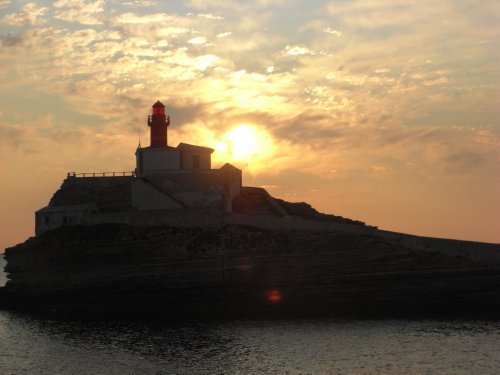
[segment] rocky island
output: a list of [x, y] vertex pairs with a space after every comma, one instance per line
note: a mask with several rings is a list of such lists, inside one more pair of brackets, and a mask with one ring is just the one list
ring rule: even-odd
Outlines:
[[383, 231], [360, 222], [333, 215], [321, 214], [306, 203], [292, 203], [271, 197], [264, 189], [242, 186], [240, 170], [227, 163], [219, 169], [211, 169], [210, 148], [181, 143], [175, 148], [167, 145], [167, 128], [171, 122], [162, 103], [156, 102], [148, 122], [151, 132], [151, 146], [136, 149], [136, 171], [128, 173], [68, 175], [47, 206], [36, 212], [36, 236], [5, 251], [8, 282], [0, 291], [0, 308], [86, 313], [208, 317], [217, 316], [417, 316], [496, 316], [500, 311], [500, 245], [422, 237]]

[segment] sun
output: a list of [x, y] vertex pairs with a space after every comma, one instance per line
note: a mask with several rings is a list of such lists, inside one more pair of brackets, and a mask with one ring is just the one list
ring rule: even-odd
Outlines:
[[234, 128], [233, 128], [226, 133], [226, 142], [227, 148], [229, 152], [234, 160], [242, 160], [249, 159], [253, 156], [258, 153], [259, 149], [259, 145], [257, 132], [251, 127], [247, 125], [240, 125]]
[[269, 157], [273, 150], [273, 143], [270, 135], [263, 129], [254, 125], [240, 124], [228, 130], [223, 137], [223, 141], [227, 155], [232, 161], [239, 162], [243, 162], [247, 165], [260, 163], [265, 159]]

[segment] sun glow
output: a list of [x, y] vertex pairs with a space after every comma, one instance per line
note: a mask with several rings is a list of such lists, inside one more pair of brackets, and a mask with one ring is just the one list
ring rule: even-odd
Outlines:
[[250, 127], [246, 125], [241, 125], [230, 130], [226, 135], [226, 141], [227, 147], [229, 151], [235, 160], [240, 160], [249, 159], [259, 151], [259, 147], [258, 136], [255, 130]]
[[241, 124], [229, 130], [223, 137], [223, 148], [226, 152], [229, 159], [234, 162], [243, 162], [247, 165], [258, 164], [262, 162], [266, 158], [270, 157], [273, 152], [273, 142], [270, 135], [264, 130], [255, 126], [243, 124]]

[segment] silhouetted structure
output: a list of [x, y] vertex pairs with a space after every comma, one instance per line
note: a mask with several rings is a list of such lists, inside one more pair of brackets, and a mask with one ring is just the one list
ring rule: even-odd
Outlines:
[[222, 214], [232, 212], [232, 199], [240, 193], [242, 182], [241, 170], [227, 163], [218, 169], [211, 169], [211, 155], [214, 150], [207, 147], [181, 143], [175, 148], [168, 145], [168, 127], [170, 123], [170, 116], [166, 115], [164, 105], [158, 101], [152, 107], [152, 115], [148, 116], [147, 123], [150, 129], [150, 147], [137, 147], [135, 172], [127, 176], [125, 172], [85, 173], [81, 174], [69, 173], [61, 188], [54, 196], [49, 205], [36, 212], [35, 231], [37, 235], [65, 224], [96, 224], [105, 222], [142, 224], [155, 221], [173, 225], [208, 225], [212, 223], [220, 223]]

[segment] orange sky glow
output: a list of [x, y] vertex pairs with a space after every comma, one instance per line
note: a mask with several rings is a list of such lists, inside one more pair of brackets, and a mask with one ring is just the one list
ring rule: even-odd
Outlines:
[[314, 0], [308, 1], [263, 0], [248, 2], [231, 0], [170, 2], [157, 0], [108, 1], [93, 0], [21, 1], [0, 0], [0, 164], [2, 176], [0, 187], [0, 252], [34, 234], [34, 211], [45, 206], [68, 172], [133, 171], [139, 136], [143, 145], [148, 145], [147, 115], [156, 99], [163, 102], [171, 119], [168, 144], [176, 146], [180, 141], [214, 148], [213, 168], [229, 162], [243, 169], [243, 185], [265, 187], [271, 195], [290, 201], [306, 201], [320, 211], [359, 220], [379, 228], [421, 235], [500, 243], [500, 48], [500, 12], [497, 1], [337, 1]]

